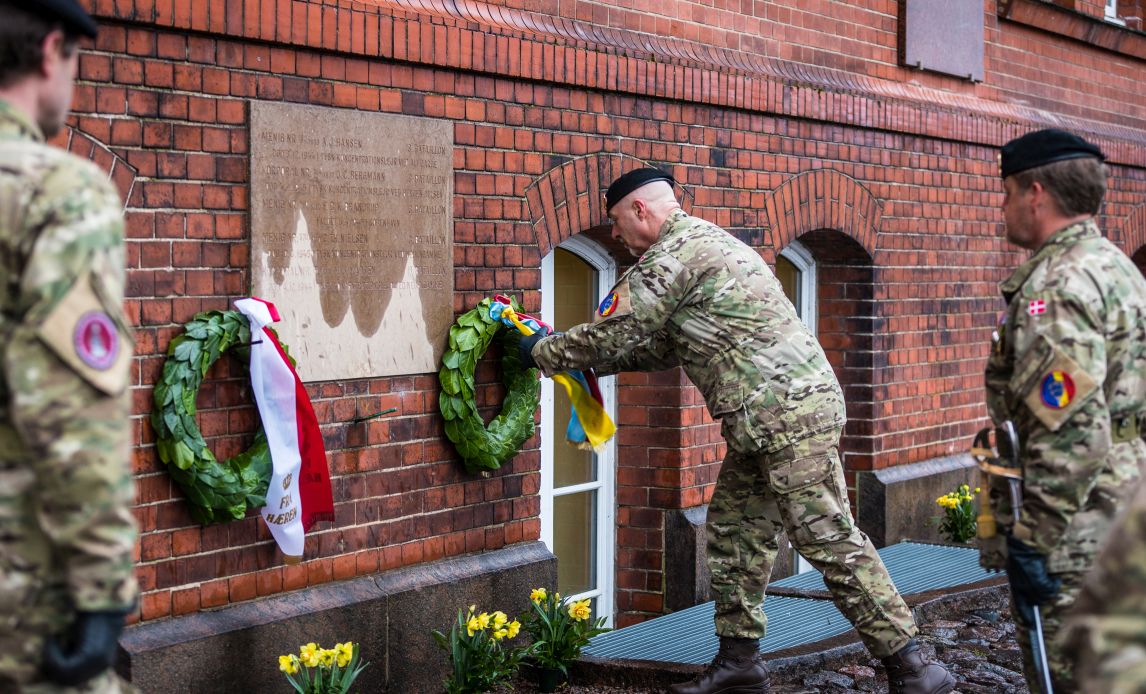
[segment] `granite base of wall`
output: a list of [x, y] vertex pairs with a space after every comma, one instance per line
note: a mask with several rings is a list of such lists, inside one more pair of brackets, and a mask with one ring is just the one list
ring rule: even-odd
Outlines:
[[932, 518], [942, 515], [935, 501], [938, 497], [955, 490], [960, 484], [967, 484], [973, 489], [978, 485], [979, 473], [970, 454], [960, 454], [872, 472], [862, 471], [857, 473], [858, 524], [878, 548], [908, 540], [931, 542], [945, 542]]
[[371, 663], [356, 681], [356, 692], [440, 692], [448, 664], [447, 655], [434, 644], [430, 629], [448, 630], [460, 608], [476, 603], [484, 611], [501, 610], [511, 615], [526, 615], [531, 588], [556, 585], [557, 561], [541, 542], [534, 542], [481, 554], [454, 558], [342, 582], [313, 587], [257, 601], [130, 627], [121, 639], [120, 673], [145, 694], [178, 691], [247, 694], [290, 689], [278, 668], [277, 655], [296, 652], [299, 645], [313, 641], [327, 647], [349, 640], [360, 644], [362, 657]]
[[[670, 612], [682, 610], [712, 600], [710, 587], [711, 575], [707, 565], [706, 543], [707, 539], [705, 525], [708, 505], [666, 511], [665, 530], [665, 608]], [[781, 533], [778, 539], [779, 548], [770, 580], [775, 580], [789, 576], [794, 572], [793, 553], [785, 534]]]

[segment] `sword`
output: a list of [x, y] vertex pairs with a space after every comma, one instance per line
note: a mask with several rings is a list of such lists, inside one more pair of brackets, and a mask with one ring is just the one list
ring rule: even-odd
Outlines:
[[1035, 669], [1039, 677], [1044, 694], [1053, 694], [1053, 690], [1050, 673], [1047, 661], [1046, 651], [1040, 613], [1038, 605], [1032, 605], [1033, 625], [1029, 630], [1028, 636], [1031, 640]]
[[[987, 493], [988, 481], [991, 475], [1007, 479], [1012, 512], [1012, 522], [1018, 524], [1022, 500], [1022, 484], [1023, 474], [1018, 459], [1019, 441], [1012, 421], [1008, 420], [994, 429], [995, 447], [991, 446], [991, 428], [984, 428], [975, 437], [971, 451], [983, 475], [983, 481], [980, 499], [981, 507], [979, 519], [980, 538], [994, 537], [996, 533], [995, 519], [988, 509]], [[1047, 660], [1045, 639], [1038, 605], [1031, 605], [1032, 623], [1028, 630], [1028, 637], [1031, 644], [1035, 670], [1044, 694], [1054, 694]]]

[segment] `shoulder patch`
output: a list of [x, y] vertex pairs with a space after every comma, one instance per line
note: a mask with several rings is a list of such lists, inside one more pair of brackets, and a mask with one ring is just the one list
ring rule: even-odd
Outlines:
[[118, 395], [128, 386], [129, 366], [133, 351], [130, 336], [109, 312], [93, 288], [90, 275], [85, 275], [77, 281], [52, 310], [37, 331], [39, 338], [66, 364], [96, 388], [110, 395]]
[[622, 277], [621, 281], [610, 290], [602, 300], [594, 317], [594, 322], [598, 322], [610, 317], [628, 314], [631, 310], [627, 275]]
[[1097, 385], [1094, 379], [1066, 354], [1056, 350], [1053, 359], [1027, 394], [1025, 400], [1028, 407], [1049, 430], [1057, 431], [1097, 389]]

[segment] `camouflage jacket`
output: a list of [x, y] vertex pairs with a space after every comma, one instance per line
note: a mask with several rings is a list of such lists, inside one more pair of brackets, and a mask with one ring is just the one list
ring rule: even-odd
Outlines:
[[15, 634], [16, 646], [0, 635], [0, 682], [14, 670], [35, 669], [41, 636], [64, 629], [75, 609], [89, 611], [129, 608], [137, 595], [131, 560], [137, 530], [131, 508], [135, 497], [130, 468], [129, 374], [133, 342], [123, 312], [124, 259], [122, 202], [105, 174], [92, 164], [44, 143], [40, 130], [21, 113], [0, 100], [0, 258], [4, 287], [0, 297], [0, 620], [5, 634]]
[[1130, 501], [1126, 512], [1119, 516], [1083, 585], [1063, 629], [1063, 643], [1074, 655], [1075, 677], [1083, 694], [1128, 694], [1141, 692], [1146, 681], [1146, 485], [1139, 485]]
[[[1135, 419], [1146, 413], [1146, 281], [1133, 263], [1101, 234], [1092, 219], [1060, 229], [1000, 287], [1009, 305], [997, 332], [986, 371], [986, 389], [989, 412], [996, 423], [1012, 419], [1019, 435], [1019, 457], [1024, 470], [1023, 501], [1014, 534], [1048, 556], [1052, 572], [1084, 570], [1089, 566], [1119, 504], [1146, 463], [1146, 446], [1140, 438], [1127, 435], [1136, 429]], [[1001, 527], [1011, 526], [1011, 511], [1003, 483], [992, 484], [992, 504]]]
[[565, 369], [595, 367], [602, 375], [628, 370], [657, 370], [680, 365], [702, 393], [710, 415], [721, 422], [723, 435], [730, 447], [744, 453], [776, 451], [818, 432], [844, 425], [845, 415], [842, 391], [819, 343], [799, 319], [779, 283], [757, 252], [719, 227], [676, 210], [668, 217], [656, 241], [602, 300], [593, 323], [577, 325], [565, 333], [539, 341], [532, 355], [547, 376]]

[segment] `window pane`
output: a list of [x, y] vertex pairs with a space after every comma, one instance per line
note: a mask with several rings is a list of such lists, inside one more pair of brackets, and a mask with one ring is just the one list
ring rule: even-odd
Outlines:
[[595, 588], [596, 562], [596, 509], [597, 491], [591, 490], [554, 497], [554, 553], [558, 560], [558, 591], [565, 595], [571, 595]]
[[782, 256], [776, 259], [776, 275], [781, 284], [785, 294], [795, 307], [799, 316], [801, 310], [801, 305], [799, 293], [800, 283], [800, 272], [793, 263]]
[[[591, 321], [597, 304], [595, 293], [595, 270], [578, 256], [559, 248], [554, 254], [554, 314], [553, 321], [556, 329], [563, 330], [580, 323]], [[558, 488], [597, 480], [596, 455], [591, 451], [579, 450], [565, 442], [565, 429], [572, 414], [572, 407], [564, 388], [555, 384], [553, 417], [554, 427], [554, 487]]]

